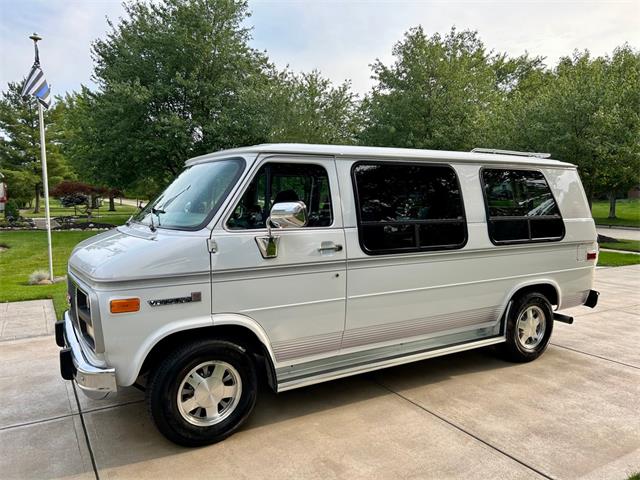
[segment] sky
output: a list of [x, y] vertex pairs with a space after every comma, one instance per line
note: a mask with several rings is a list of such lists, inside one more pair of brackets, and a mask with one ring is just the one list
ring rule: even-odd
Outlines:
[[[452, 28], [476, 30], [488, 49], [517, 56], [526, 52], [545, 57], [547, 65], [553, 66], [560, 57], [571, 54], [575, 49], [588, 49], [595, 55], [610, 54], [615, 47], [627, 42], [635, 49], [640, 49], [640, 0], [611, 0], [589, 1], [563, 0], [532, 1], [456, 0], [391, 1], [353, 0], [308, 0], [250, 0], [251, 18], [247, 21], [253, 28], [252, 47], [266, 51], [272, 61], [281, 68], [288, 66], [296, 72], [317, 69], [336, 84], [350, 79], [354, 91], [362, 95], [373, 85], [370, 64], [379, 59], [386, 63], [393, 62], [392, 47], [410, 27], [422, 25], [428, 35], [447, 32]], [[82, 83], [93, 88], [90, 46], [94, 39], [103, 38], [108, 30], [106, 18], [115, 21], [125, 13], [120, 0], [0, 0], [0, 88], [4, 89], [8, 81], [18, 81], [28, 73], [33, 61], [33, 48], [28, 36], [36, 30], [43, 38], [40, 44], [41, 64], [55, 95], [78, 89]]]

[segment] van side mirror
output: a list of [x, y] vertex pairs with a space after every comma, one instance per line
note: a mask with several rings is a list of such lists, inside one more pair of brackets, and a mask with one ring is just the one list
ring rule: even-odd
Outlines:
[[298, 228], [306, 226], [308, 221], [308, 215], [307, 208], [304, 202], [300, 201], [294, 202], [285, 202], [277, 203], [272, 207], [268, 221], [272, 225], [277, 228]]
[[278, 246], [280, 237], [272, 235], [272, 226], [279, 229], [290, 228], [298, 228], [306, 226], [308, 222], [308, 212], [305, 203], [300, 200], [295, 202], [283, 202], [273, 205], [268, 219], [266, 223], [268, 231], [268, 236], [256, 237], [255, 239], [263, 259], [276, 258], [278, 254]]

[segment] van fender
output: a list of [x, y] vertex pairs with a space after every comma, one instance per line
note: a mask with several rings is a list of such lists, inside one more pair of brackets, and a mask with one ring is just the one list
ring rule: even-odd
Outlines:
[[275, 367], [276, 363], [275, 356], [268, 336], [260, 324], [252, 318], [245, 315], [229, 313], [212, 314], [213, 326], [230, 325], [234, 325], [243, 327], [253, 332], [265, 348], [270, 358], [271, 364]]
[[258, 339], [264, 346], [270, 358], [271, 365], [275, 368], [275, 356], [267, 335], [263, 328], [253, 319], [244, 315], [225, 313], [223, 314], [217, 314], [201, 316], [178, 320], [167, 324], [156, 330], [152, 336], [148, 337], [137, 351], [132, 362], [127, 362], [129, 368], [123, 369], [122, 368], [116, 369], [119, 379], [119, 384], [125, 386], [132, 385], [136, 380], [146, 358], [153, 349], [159, 342], [173, 334], [197, 328], [218, 326], [225, 325], [236, 325], [246, 328], [256, 335]]
[[122, 369], [122, 367], [116, 369], [117, 376], [119, 377], [118, 385], [128, 386], [133, 384], [136, 380], [145, 360], [154, 347], [162, 340], [173, 334], [196, 328], [207, 327], [212, 327], [213, 325], [211, 314], [202, 316], [192, 317], [173, 321], [164, 325], [152, 333], [154, 334], [147, 337], [135, 354], [133, 359], [127, 363], [130, 368]]
[[558, 298], [558, 305], [561, 305], [562, 291], [559, 285], [555, 280], [548, 278], [539, 278], [537, 279], [530, 279], [516, 284], [508, 293], [505, 297], [501, 305], [499, 318], [502, 318], [508, 314], [508, 310], [511, 305], [513, 298], [517, 291], [530, 286], [545, 284], [553, 287], [556, 291]]

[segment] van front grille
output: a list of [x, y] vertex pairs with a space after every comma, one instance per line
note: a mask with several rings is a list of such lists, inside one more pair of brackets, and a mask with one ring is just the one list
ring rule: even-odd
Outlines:
[[94, 333], [90, 299], [87, 293], [80, 288], [71, 280], [69, 280], [68, 289], [70, 304], [70, 311], [72, 321], [86, 342], [91, 348], [95, 349]]

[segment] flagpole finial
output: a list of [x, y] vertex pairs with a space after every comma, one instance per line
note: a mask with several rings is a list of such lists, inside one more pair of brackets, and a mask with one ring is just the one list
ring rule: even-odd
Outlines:
[[43, 38], [34, 32], [29, 38], [33, 40], [34, 44], [35, 56], [35, 64], [39, 66], [39, 54], [38, 49], [37, 42]]

